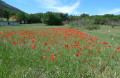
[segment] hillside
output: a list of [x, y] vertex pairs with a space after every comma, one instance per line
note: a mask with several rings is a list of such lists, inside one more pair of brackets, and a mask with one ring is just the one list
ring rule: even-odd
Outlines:
[[[21, 12], [21, 10], [19, 10], [19, 9], [12, 6], [8, 4], [1, 0], [0, 1], [0, 7], [2, 7], [4, 9], [13, 11], [17, 13], [17, 12]], [[22, 12], [23, 12], [23, 11], [22, 10]]]

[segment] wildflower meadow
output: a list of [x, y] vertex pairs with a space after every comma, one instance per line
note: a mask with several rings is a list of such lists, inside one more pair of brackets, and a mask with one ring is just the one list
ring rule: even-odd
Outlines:
[[119, 78], [120, 74], [119, 68], [120, 64], [120, 46], [115, 45], [111, 45], [109, 42], [103, 41], [96, 37], [97, 36], [92, 36], [91, 34], [87, 34], [79, 30], [75, 29], [71, 29], [67, 27], [45, 27], [30, 29], [18, 29], [14, 27], [16, 29], [11, 29], [9, 30], [5, 29], [0, 31], [0, 77], [3, 78], [54, 78], [90, 78], [97, 77], [95, 78], [102, 77], [109, 77], [113, 78], [117, 77]]

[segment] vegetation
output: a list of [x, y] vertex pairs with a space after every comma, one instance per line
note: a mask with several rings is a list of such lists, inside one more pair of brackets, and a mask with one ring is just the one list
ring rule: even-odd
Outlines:
[[43, 17], [43, 21], [45, 24], [52, 25], [61, 25], [62, 24], [62, 20], [60, 16], [51, 12], [48, 12], [44, 14]]
[[0, 6], [0, 17], [4, 17], [3, 13], [4, 14], [3, 12], [5, 10]]
[[21, 12], [18, 12], [17, 15], [19, 19], [20, 24], [21, 23], [24, 23], [26, 18], [25, 13]]
[[[63, 23], [65, 24], [68, 23], [66, 24], [70, 23], [71, 27], [74, 27], [85, 26], [83, 27], [91, 30], [92, 29], [100, 29], [100, 25], [108, 25], [112, 26], [113, 29], [115, 25], [116, 26], [119, 26], [120, 24], [120, 15], [107, 14], [103, 15], [97, 15], [89, 16], [89, 14], [86, 14], [84, 13], [79, 16], [68, 15], [66, 12], [66, 14], [62, 13], [56, 13], [52, 12], [42, 13], [30, 14], [24, 13], [24, 12], [13, 7], [9, 5], [1, 0], [0, 1], [0, 17], [2, 18], [6, 18], [8, 21], [10, 17], [15, 15], [18, 16], [19, 20], [17, 20], [21, 23], [25, 23], [29, 24], [34, 23], [45, 23], [49, 25], [59, 25]], [[87, 26], [89, 27], [86, 27]]]
[[23, 78], [21, 77], [30, 78], [39, 78], [37, 77], [44, 78], [87, 78], [89, 77], [94, 78], [98, 78], [109, 77], [116, 78], [120, 76], [119, 65], [120, 65], [119, 60], [120, 62], [119, 55], [120, 57], [119, 51], [120, 53], [120, 43], [119, 39], [120, 31], [120, 27], [111, 28], [108, 26], [102, 26], [102, 28], [98, 31], [95, 30], [91, 31], [84, 29], [77, 30], [75, 29], [71, 29], [67, 28], [67, 24], [63, 29], [63, 26], [55, 27], [54, 25], [51, 29], [51, 26], [47, 26], [38, 24], [28, 24], [22, 25], [18, 27], [10, 26], [1, 27], [0, 32], [0, 62], [0, 77], [3, 78]]
[[19, 26], [0, 26], [0, 78], [119, 78], [120, 76], [120, 70], [119, 72], [120, 66], [120, 15], [107, 14], [103, 15], [95, 15], [91, 16], [88, 14], [83, 13], [79, 16], [70, 15], [62, 13], [58, 13], [50, 12], [42, 13], [28, 14], [18, 10], [14, 8], [0, 0], [0, 21], [7, 19], [7, 21], [11, 21], [13, 20], [18, 21], [23, 24]]
[[[113, 29], [115, 25], [116, 26], [119, 26], [120, 24], [120, 15], [107, 14], [103, 15], [97, 15], [89, 16], [89, 14], [86, 14], [84, 13], [79, 16], [75, 16], [62, 13], [58, 13], [50, 12], [44, 13], [28, 14], [21, 11], [16, 12], [12, 10], [8, 9], [10, 10], [3, 9], [5, 8], [2, 6], [0, 6], [0, 17], [2, 18], [6, 18], [8, 21], [10, 17], [16, 15], [19, 19], [18, 21], [21, 23], [25, 23], [29, 24], [34, 23], [45, 23], [49, 25], [59, 25], [63, 23], [63, 24], [70, 23], [71, 27], [77, 26], [77, 27], [81, 26], [85, 26], [83, 27], [91, 30], [94, 29], [100, 29], [100, 25], [108, 25], [112, 26]], [[0, 3], [3, 5], [3, 3], [5, 4], [4, 2]]]
[[91, 30], [95, 29], [96, 30], [100, 29], [100, 25], [99, 27], [100, 24], [96, 24], [96, 21], [93, 19], [85, 18], [87, 19], [83, 19], [82, 22], [82, 26], [83, 24], [84, 28]]
[[24, 12], [8, 4], [1, 0], [0, 1], [0, 8], [3, 8], [5, 10], [9, 10], [17, 13], [18, 12]]

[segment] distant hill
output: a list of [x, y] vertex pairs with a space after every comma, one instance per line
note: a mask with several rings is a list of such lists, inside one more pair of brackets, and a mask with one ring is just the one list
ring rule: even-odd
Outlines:
[[1, 0], [0, 1], [0, 7], [2, 7], [4, 9], [13, 11], [17, 13], [18, 12], [24, 12], [20, 10], [19, 9], [12, 6], [8, 4]]

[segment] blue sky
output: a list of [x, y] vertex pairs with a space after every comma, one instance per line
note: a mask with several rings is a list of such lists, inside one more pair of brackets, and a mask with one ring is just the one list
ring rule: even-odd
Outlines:
[[41, 12], [44, 13], [48, 11], [57, 12], [68, 13], [70, 16], [70, 14], [75, 15], [79, 15], [83, 13], [86, 13], [90, 15], [96, 15], [111, 14], [120, 14], [120, 0], [2, 0], [5, 2], [15, 7], [19, 8], [19, 9], [24, 11], [25, 12], [30, 14], [31, 13], [37, 13]]

